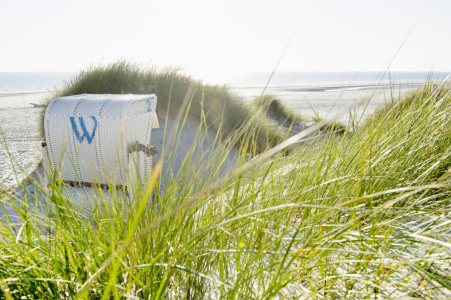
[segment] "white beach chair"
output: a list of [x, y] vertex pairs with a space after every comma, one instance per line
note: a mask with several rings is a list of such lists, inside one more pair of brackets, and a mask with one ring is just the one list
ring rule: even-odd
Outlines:
[[136, 187], [143, 186], [149, 182], [152, 172], [152, 164], [156, 162], [156, 148], [150, 145], [152, 128], [159, 128], [156, 112], [157, 99], [155, 95], [129, 95], [83, 94], [72, 96], [56, 98], [47, 107], [44, 119], [45, 139], [42, 150], [44, 165], [46, 187], [54, 180], [63, 183], [63, 193], [67, 196], [86, 208], [96, 207], [94, 201], [98, 192], [102, 191], [108, 198], [114, 192], [125, 193], [130, 199], [134, 195]]

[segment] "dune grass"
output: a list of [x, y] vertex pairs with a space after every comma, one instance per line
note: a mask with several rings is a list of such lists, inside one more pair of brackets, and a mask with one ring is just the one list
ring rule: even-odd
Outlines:
[[[314, 123], [318, 123], [322, 121], [319, 117], [308, 119], [304, 117], [300, 114], [286, 107], [280, 99], [277, 99], [274, 95], [266, 94], [253, 100], [251, 104], [257, 110], [263, 110], [268, 116], [281, 125], [289, 128], [294, 126], [298, 126], [304, 122]], [[332, 133], [342, 135], [346, 132], [347, 126], [342, 123], [338, 121], [334, 120], [328, 122], [319, 128], [319, 130], [325, 133]]]
[[347, 126], [345, 125], [341, 122], [335, 121], [331, 121], [333, 122], [326, 122], [328, 123], [320, 127], [320, 130], [326, 132], [331, 132], [340, 135], [344, 135], [345, 133], [349, 133], [348, 130]]
[[[170, 115], [176, 116], [183, 100], [188, 91], [192, 90], [192, 99], [189, 113], [189, 117], [198, 120], [205, 114], [205, 121], [209, 127], [220, 132], [223, 139], [229, 137], [252, 119], [252, 124], [247, 133], [251, 139], [255, 141], [254, 151], [260, 152], [281, 142], [286, 136], [286, 130], [276, 122], [261, 112], [246, 104], [242, 97], [230, 91], [229, 87], [225, 85], [215, 85], [205, 84], [201, 81], [185, 74], [179, 68], [173, 67], [158, 68], [149, 64], [145, 65], [130, 62], [126, 60], [120, 60], [114, 63], [91, 65], [65, 84], [61, 90], [56, 90], [43, 100], [42, 104], [46, 106], [49, 102], [58, 97], [87, 93], [92, 94], [156, 94], [158, 99], [157, 113], [163, 110], [168, 111]], [[238, 147], [244, 142], [245, 138], [238, 141]], [[160, 114], [160, 118], [166, 117]], [[43, 133], [43, 126], [40, 131]], [[257, 113], [258, 117], [253, 116]]]
[[277, 122], [287, 124], [287, 126], [295, 122], [303, 122], [308, 121], [300, 115], [302, 114], [297, 113], [290, 109], [285, 106], [280, 99], [278, 99], [273, 95], [267, 94], [252, 100], [252, 106], [253, 104], [257, 110], [261, 108], [265, 109], [269, 117], [270, 117], [277, 121]]
[[[7, 216], [0, 224], [0, 286], [4, 298], [26, 298], [157, 299], [382, 299], [416, 298], [447, 299], [451, 296], [451, 246], [449, 242], [451, 227], [451, 103], [450, 88], [443, 86], [438, 90], [427, 85], [402, 99], [381, 109], [351, 134], [345, 131], [341, 139], [334, 135], [306, 144], [287, 156], [276, 155], [254, 165], [258, 158], [248, 162], [243, 157], [233, 174], [215, 183], [205, 181], [204, 189], [196, 190], [192, 172], [181, 173], [181, 180], [165, 189], [164, 195], [156, 188], [153, 202], [144, 196], [134, 199], [132, 207], [120, 194], [110, 205], [108, 199], [98, 198], [103, 210], [94, 209], [91, 219], [84, 218], [72, 200], [62, 196], [57, 181], [53, 184], [48, 213], [42, 213], [34, 206], [36, 194], [21, 200], [11, 195], [2, 199], [4, 204], [12, 205], [19, 221]], [[187, 163], [195, 163], [196, 159], [189, 156]], [[304, 138], [308, 132], [297, 135]], [[209, 179], [195, 177], [200, 181]]]

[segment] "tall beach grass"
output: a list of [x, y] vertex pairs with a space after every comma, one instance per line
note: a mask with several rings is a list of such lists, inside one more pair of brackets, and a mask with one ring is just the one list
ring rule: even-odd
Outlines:
[[[133, 200], [133, 205], [119, 194], [112, 202], [100, 195], [97, 199], [102, 209], [93, 208], [91, 218], [85, 219], [72, 199], [64, 198], [57, 181], [53, 183], [51, 196], [36, 183], [36, 194], [20, 199], [10, 194], [2, 199], [3, 205], [12, 205], [18, 220], [15, 225], [9, 215], [0, 222], [0, 286], [5, 299], [21, 298], [162, 299], [381, 299], [417, 298], [446, 299], [451, 295], [451, 260], [450, 256], [451, 204], [451, 88], [445, 85], [435, 89], [431, 83], [381, 109], [351, 133], [345, 131], [342, 136], [328, 135], [319, 140], [309, 140], [288, 155], [281, 155], [285, 147], [279, 147], [260, 161], [267, 151], [248, 162], [244, 156], [252, 140], [244, 138], [242, 156], [232, 174], [213, 181], [187, 171], [161, 194], [156, 186], [153, 201], [145, 193]], [[38, 192], [48, 196], [50, 204], [43, 212], [34, 205]], [[235, 135], [242, 136], [251, 128], [248, 117]], [[287, 146], [306, 136], [312, 128], [283, 144]], [[70, 93], [93, 92], [95, 90], [75, 89], [79, 84], [68, 84], [74, 88]], [[214, 159], [222, 160], [226, 153], [218, 151]], [[195, 157], [188, 157], [187, 164], [200, 163]], [[203, 180], [202, 189], [193, 188]], [[124, 82], [124, 93], [130, 92]], [[176, 79], [166, 80], [167, 86]], [[148, 81], [149, 87], [157, 81]]]

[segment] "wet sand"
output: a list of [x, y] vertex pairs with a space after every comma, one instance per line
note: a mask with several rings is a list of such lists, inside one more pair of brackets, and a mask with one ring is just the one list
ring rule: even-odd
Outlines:
[[263, 91], [267, 94], [272, 94], [282, 101], [287, 107], [299, 113], [307, 118], [314, 118], [319, 117], [323, 119], [334, 119], [346, 124], [350, 121], [350, 111], [353, 118], [365, 117], [370, 114], [378, 107], [389, 101], [391, 102], [393, 97], [398, 98], [413, 88], [419, 87], [423, 84], [417, 83], [413, 83], [391, 86], [387, 83], [379, 85], [369, 82], [348, 86], [326, 83], [319, 85], [272, 85], [264, 89], [264, 86], [238, 86], [232, 87], [232, 91], [244, 96], [247, 100], [251, 100], [261, 95]]
[[40, 101], [50, 93], [42, 90], [38, 90], [36, 91], [0, 91], [0, 108], [16, 108], [33, 107], [33, 104], [39, 104]]

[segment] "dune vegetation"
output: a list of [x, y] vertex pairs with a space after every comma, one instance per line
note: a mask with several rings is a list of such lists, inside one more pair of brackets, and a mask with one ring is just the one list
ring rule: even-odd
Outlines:
[[286, 124], [288, 126], [295, 122], [301, 122], [310, 121], [303, 118], [299, 113], [293, 112], [295, 111], [289, 109], [283, 104], [281, 100], [272, 95], [265, 94], [261, 97], [254, 99], [252, 103], [257, 109], [262, 108], [266, 111], [267, 115], [275, 120], [280, 123]]
[[[159, 68], [149, 64], [145, 65], [130, 62], [126, 60], [121, 60], [114, 63], [93, 65], [82, 71], [71, 80], [65, 83], [62, 89], [53, 91], [42, 103], [45, 107], [52, 100], [58, 97], [74, 95], [86, 93], [91, 94], [156, 94], [158, 99], [157, 111], [160, 115], [160, 119], [164, 119], [166, 115], [161, 115], [162, 110], [175, 117], [178, 113], [186, 96], [190, 97], [190, 107], [188, 113], [189, 117], [199, 121], [204, 117], [206, 125], [220, 134], [221, 138], [225, 140], [235, 135], [244, 125], [248, 126], [245, 136], [237, 140], [237, 147], [241, 146], [246, 139], [254, 140], [252, 151], [260, 152], [283, 141], [287, 134], [287, 130], [266, 114], [267, 107], [260, 107], [256, 110], [252, 105], [247, 105], [242, 97], [230, 91], [229, 87], [225, 85], [217, 85], [205, 84], [201, 81], [183, 73], [180, 68], [174, 67]], [[290, 118], [295, 115], [279, 101], [278, 106], [280, 113], [285, 114]]]
[[[0, 224], [0, 286], [5, 299], [25, 297], [29, 299], [47, 298], [134, 299], [352, 299], [419, 298], [448, 299], [451, 295], [451, 246], [449, 242], [451, 227], [451, 88], [447, 85], [437, 86], [428, 85], [383, 107], [350, 133], [346, 130], [341, 136], [327, 135], [316, 140], [311, 137], [288, 155], [282, 155], [284, 149], [326, 124], [319, 123], [249, 161], [243, 158], [234, 172], [214, 182], [206, 182], [202, 189], [194, 189], [193, 174], [184, 173], [181, 180], [161, 192], [156, 185], [154, 200], [149, 199], [150, 187], [131, 204], [124, 196], [111, 201], [98, 196], [102, 210], [94, 209], [90, 218], [86, 219], [72, 200], [62, 197], [58, 182], [53, 182], [51, 196], [36, 183], [36, 194], [20, 199], [10, 195], [3, 197], [3, 205], [12, 204], [20, 221], [17, 225], [7, 216]], [[120, 75], [116, 85], [104, 86], [100, 71], [81, 73], [77, 80], [68, 84], [60, 95], [100, 92], [104, 93], [155, 92], [161, 105], [172, 107], [164, 98], [161, 85], [174, 88], [176, 80], [186, 81], [182, 90], [173, 93], [185, 94], [192, 82], [207, 95], [226, 95], [226, 88], [203, 85], [187, 77], [171, 77], [175, 70], [165, 70], [160, 73], [139, 73], [134, 87], [128, 76]], [[240, 128], [230, 127], [223, 132], [252, 136], [269, 136], [269, 131], [250, 133], [252, 120], [245, 116]], [[45, 212], [35, 205], [37, 193], [47, 194], [51, 203]], [[232, 107], [238, 103], [231, 97], [222, 99]], [[240, 145], [246, 148], [251, 142], [245, 139]], [[214, 111], [214, 104], [208, 104], [206, 111]], [[217, 117], [212, 115], [210, 122], [214, 125]]]

